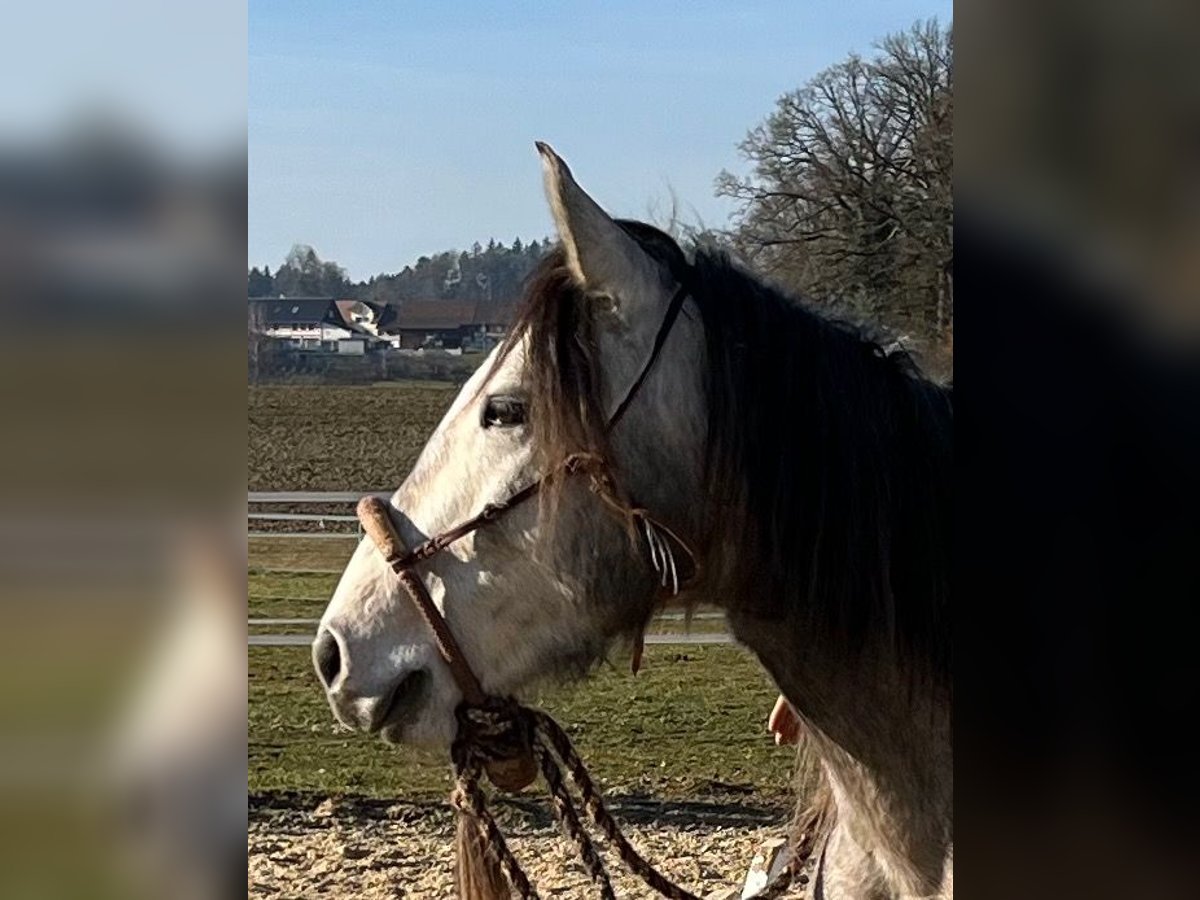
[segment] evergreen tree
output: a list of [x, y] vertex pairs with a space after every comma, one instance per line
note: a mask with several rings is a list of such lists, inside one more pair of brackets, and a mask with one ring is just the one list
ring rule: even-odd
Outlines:
[[250, 269], [248, 276], [248, 297], [263, 297], [274, 296], [274, 281], [268, 265], [262, 272], [256, 267]]
[[324, 261], [309, 245], [297, 244], [272, 278], [269, 271], [249, 270], [248, 287], [251, 296], [325, 296], [363, 299], [378, 304], [401, 303], [407, 300], [474, 300], [488, 295], [487, 285], [494, 303], [505, 304], [513, 302], [519, 297], [528, 276], [550, 243], [535, 239], [527, 243], [516, 238], [511, 248], [490, 239], [486, 249], [476, 241], [469, 251], [447, 251], [430, 256], [424, 255], [392, 274], [381, 273], [358, 283], [350, 283], [343, 268], [331, 261]]

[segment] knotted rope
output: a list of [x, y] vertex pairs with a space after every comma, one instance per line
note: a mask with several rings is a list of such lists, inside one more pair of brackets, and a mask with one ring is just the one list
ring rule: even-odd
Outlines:
[[[675, 884], [638, 853], [619, 828], [565, 731], [545, 712], [520, 705], [515, 700], [490, 698], [482, 708], [463, 704], [458, 711], [459, 734], [451, 750], [457, 781], [450, 801], [460, 816], [470, 818], [480, 837], [485, 857], [475, 862], [499, 870], [522, 900], [536, 900], [539, 895], [510, 848], [490, 811], [480, 778], [489, 765], [523, 752], [522, 745], [529, 748], [550, 791], [555, 813], [562, 830], [575, 846], [592, 882], [596, 884], [603, 900], [616, 900], [616, 893], [595, 842], [585, 826], [573, 794], [568, 788], [563, 770], [578, 793], [584, 811], [630, 873], [640, 878], [646, 885], [668, 900], [701, 900], [698, 896]], [[796, 867], [792, 865], [754, 897], [758, 900], [780, 897], [791, 885]], [[481, 883], [489, 885], [490, 898], [509, 896], [495, 872], [471, 877], [477, 892]], [[480, 900], [474, 895], [464, 900]], [[464, 888], [460, 874], [460, 893]]]

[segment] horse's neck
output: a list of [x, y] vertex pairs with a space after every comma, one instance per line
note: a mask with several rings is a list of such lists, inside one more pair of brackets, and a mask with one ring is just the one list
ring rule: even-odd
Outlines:
[[[834, 875], [840, 870], [851, 883], [870, 868], [885, 888], [881, 896], [934, 895], [938, 891], [950, 846], [952, 806], [952, 762], [948, 695], [931, 689], [911, 688], [898, 674], [881, 668], [850, 687], [845, 657], [805, 642], [799, 629], [778, 622], [768, 623], [734, 616], [730, 620], [739, 638], [755, 651], [809, 727], [800, 739], [812, 743], [834, 794], [836, 823], [829, 864]], [[855, 892], [848, 896], [873, 896]]]

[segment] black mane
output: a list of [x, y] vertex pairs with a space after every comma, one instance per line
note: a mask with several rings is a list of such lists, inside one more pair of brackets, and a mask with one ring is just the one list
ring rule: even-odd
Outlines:
[[[712, 540], [737, 540], [743, 548], [736, 584], [727, 586], [729, 605], [769, 619], [797, 612], [813, 638], [844, 647], [850, 653], [895, 649], [941, 680], [950, 670], [949, 596], [952, 414], [950, 390], [923, 378], [904, 353], [886, 353], [860, 329], [828, 318], [743, 270], [724, 253], [699, 248], [690, 263], [672, 238], [646, 224], [622, 221], [622, 227], [690, 289], [706, 331], [708, 429], [706, 522], [729, 523]], [[529, 369], [534, 437], [548, 461], [578, 449], [605, 452], [605, 435], [588, 304], [567, 274], [561, 249], [542, 262], [513, 334], [530, 333]]]

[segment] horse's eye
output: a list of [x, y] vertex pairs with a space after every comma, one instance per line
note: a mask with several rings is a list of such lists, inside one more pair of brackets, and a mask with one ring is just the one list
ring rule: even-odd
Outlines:
[[484, 410], [482, 424], [484, 428], [495, 426], [514, 426], [524, 424], [526, 416], [525, 402], [515, 397], [503, 395], [493, 395], [487, 399]]

